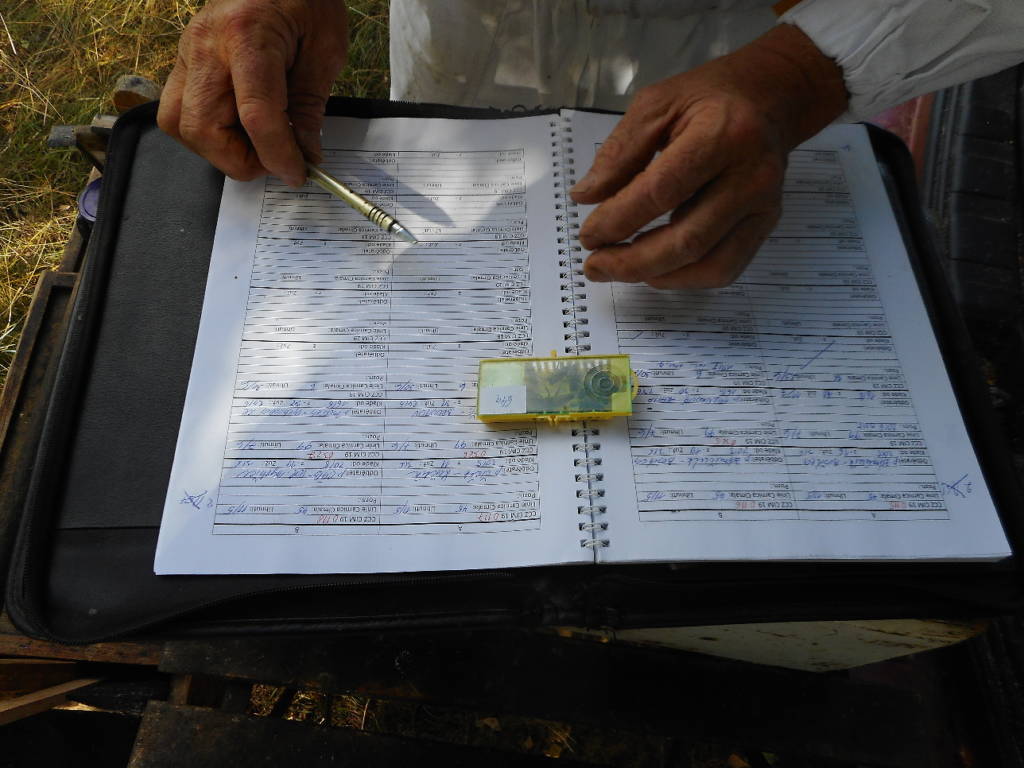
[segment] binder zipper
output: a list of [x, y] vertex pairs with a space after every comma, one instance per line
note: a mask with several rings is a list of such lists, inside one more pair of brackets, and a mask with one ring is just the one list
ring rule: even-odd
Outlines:
[[[31, 620], [37, 634], [51, 641], [69, 645], [79, 645], [110, 641], [165, 622], [210, 608], [252, 598], [302, 592], [340, 590], [353, 587], [397, 586], [466, 581], [473, 578], [490, 577], [512, 578], [515, 574], [510, 570], [491, 570], [471, 573], [444, 573], [388, 579], [382, 576], [361, 578], [349, 583], [333, 583], [327, 582], [274, 588], [245, 592], [198, 604], [185, 609], [165, 613], [94, 636], [82, 638], [67, 638], [45, 629], [39, 613], [33, 609], [21, 610], [22, 615]], [[260, 619], [268, 624], [327, 623], [323, 619], [265, 618]], [[23, 580], [30, 570], [26, 566], [23, 570]]]

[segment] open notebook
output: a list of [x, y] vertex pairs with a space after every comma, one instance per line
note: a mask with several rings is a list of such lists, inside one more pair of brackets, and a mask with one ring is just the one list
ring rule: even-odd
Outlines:
[[[969, 440], [863, 126], [833, 126], [792, 153], [786, 179], [784, 219], [740, 280], [726, 289], [702, 292], [659, 291], [642, 285], [588, 283], [573, 232], [589, 211], [564, 195], [576, 169], [586, 169], [617, 117], [566, 110], [556, 114], [494, 120], [327, 118], [323, 167], [402, 220], [423, 242], [413, 247], [396, 241], [314, 186], [293, 191], [273, 179], [225, 184], [192, 372], [160, 532], [155, 568], [158, 574], [396, 572], [594, 562], [782, 560], [995, 560], [1011, 554]], [[553, 427], [479, 423], [474, 416], [478, 359], [547, 354], [630, 353], [641, 387], [629, 420]]]

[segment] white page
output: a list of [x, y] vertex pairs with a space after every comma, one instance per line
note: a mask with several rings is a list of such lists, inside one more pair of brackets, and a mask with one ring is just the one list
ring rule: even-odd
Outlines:
[[[786, 178], [783, 219], [737, 284], [718, 291], [659, 291], [639, 284], [587, 284], [592, 350], [630, 354], [641, 384], [633, 418], [600, 426], [610, 548], [600, 551], [608, 561], [775, 559], [998, 559], [1010, 552], [963, 423], [863, 126], [833, 126], [792, 153]], [[577, 171], [589, 168], [595, 149], [615, 124], [614, 117], [573, 113]], [[581, 205], [581, 222], [593, 208]]]
[[475, 419], [477, 360], [486, 357], [545, 355], [562, 342], [551, 164], [550, 117], [511, 120], [327, 119], [323, 166], [395, 216], [424, 242], [414, 247], [400, 243], [312, 184], [294, 192], [274, 179], [225, 184], [191, 378], [160, 532], [155, 568], [157, 574], [373, 572], [485, 568], [593, 560], [579, 545], [569, 430], [482, 424]]

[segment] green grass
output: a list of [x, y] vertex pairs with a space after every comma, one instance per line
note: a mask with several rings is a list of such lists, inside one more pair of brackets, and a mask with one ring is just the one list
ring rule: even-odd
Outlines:
[[[88, 124], [94, 115], [114, 111], [108, 97], [119, 75], [140, 74], [162, 84], [172, 67], [179, 33], [202, 4], [199, 0], [13, 0], [0, 9], [0, 381], [5, 377], [14, 354], [35, 281], [40, 272], [54, 268], [75, 222], [75, 197], [85, 183], [89, 167], [77, 152], [47, 150], [44, 142], [53, 124]], [[386, 98], [388, 90], [387, 0], [359, 0], [350, 3], [350, 64], [335, 85], [335, 93]]]

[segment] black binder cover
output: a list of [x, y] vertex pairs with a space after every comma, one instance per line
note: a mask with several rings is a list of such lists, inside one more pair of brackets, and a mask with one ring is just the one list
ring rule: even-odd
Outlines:
[[[644, 627], [772, 621], [902, 617], [975, 617], [1014, 610], [1022, 594], [1018, 558], [994, 564], [722, 564], [575, 566], [488, 571], [372, 575], [154, 576], [153, 557], [198, 326], [223, 180], [222, 174], [160, 132], [155, 124], [156, 104], [149, 103], [120, 118], [113, 133], [98, 219], [92, 234], [71, 323], [52, 394], [8, 580], [6, 608], [17, 626], [29, 635], [64, 642], [89, 642], [129, 634], [169, 635], [545, 625]], [[909, 156], [899, 139], [872, 128], [872, 139], [977, 453], [1015, 552], [1021, 539], [1019, 489], [967, 339], [921, 219]], [[327, 112], [364, 117], [408, 116], [499, 119], [516, 113], [335, 98]]]

